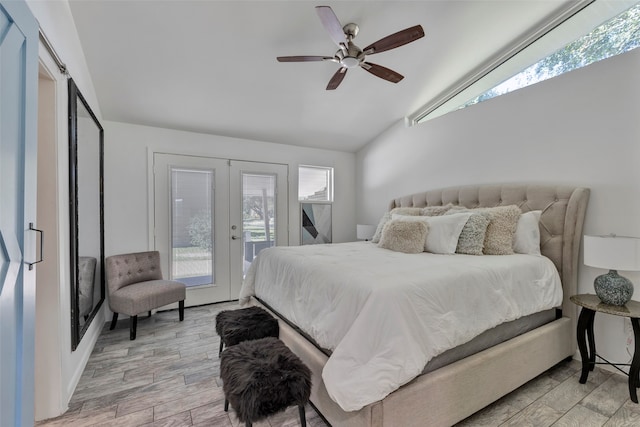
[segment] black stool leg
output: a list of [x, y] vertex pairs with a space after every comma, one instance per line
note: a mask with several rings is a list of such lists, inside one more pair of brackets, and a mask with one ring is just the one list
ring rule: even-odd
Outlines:
[[130, 319], [130, 340], [135, 340], [136, 338], [137, 317], [137, 316], [138, 315], [134, 316], [131, 316]]
[[182, 301], [179, 301], [179, 321], [183, 321], [184, 319], [184, 300], [180, 300]]
[[298, 405], [300, 417], [300, 422], [302, 427], [306, 427], [306, 420], [305, 409], [304, 405]]
[[224, 407], [224, 411], [227, 412], [228, 412], [229, 405], [229, 401], [226, 399], [225, 398]]
[[148, 317], [151, 317], [152, 313], [151, 311], [152, 310], [148, 311]]
[[117, 321], [118, 317], [118, 313], [113, 312], [115, 313], [113, 313], [112, 321], [110, 326], [110, 330], [113, 330], [115, 328]]

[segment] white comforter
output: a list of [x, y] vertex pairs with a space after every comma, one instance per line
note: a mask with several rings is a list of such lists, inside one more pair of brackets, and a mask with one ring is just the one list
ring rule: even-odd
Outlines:
[[240, 293], [240, 304], [246, 303], [251, 295], [256, 295], [315, 339], [319, 345], [333, 352], [324, 368], [322, 376], [330, 396], [346, 411], [353, 411], [381, 399], [421, 373], [427, 362], [442, 352], [467, 342], [484, 331], [504, 322], [562, 305], [562, 291], [560, 278], [552, 262], [547, 257], [528, 255], [488, 256], [417, 254], [405, 254], [379, 248], [368, 242], [272, 248], [261, 251], [250, 267]]

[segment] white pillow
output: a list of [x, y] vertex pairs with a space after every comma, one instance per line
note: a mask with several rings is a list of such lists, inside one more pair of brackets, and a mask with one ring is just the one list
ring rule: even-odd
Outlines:
[[539, 221], [541, 214], [541, 210], [536, 211], [530, 211], [523, 214], [519, 218], [514, 236], [513, 243], [514, 252], [522, 254], [531, 254], [540, 255], [540, 240]]
[[392, 215], [392, 219], [401, 219], [404, 221], [418, 221], [427, 223], [429, 228], [425, 243], [425, 251], [438, 254], [454, 254], [456, 250], [458, 239], [464, 226], [472, 213], [465, 213], [467, 212], [442, 216], [431, 217], [425, 216], [412, 216]]

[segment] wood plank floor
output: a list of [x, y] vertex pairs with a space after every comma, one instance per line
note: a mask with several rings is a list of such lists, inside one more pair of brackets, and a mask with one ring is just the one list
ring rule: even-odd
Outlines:
[[[151, 318], [139, 317], [136, 341], [129, 341], [128, 320], [119, 323], [115, 330], [110, 332], [106, 324], [71, 400], [69, 410], [62, 416], [37, 423], [36, 426], [147, 426], [207, 426], [238, 427], [239, 423], [232, 410], [227, 413], [223, 410], [224, 398], [219, 377], [218, 338], [215, 332], [215, 316], [220, 310], [238, 308], [234, 302], [185, 309], [185, 322], [179, 322], [177, 310], [154, 314]], [[597, 368], [590, 376], [586, 385], [578, 384], [580, 362], [573, 361], [561, 363], [488, 407], [458, 424], [459, 427], [478, 426], [581, 426], [640, 426], [640, 405], [631, 402], [628, 395], [627, 377]], [[286, 427], [299, 425], [297, 409], [293, 407], [254, 426], [258, 427]], [[308, 427], [325, 427], [326, 423], [309, 406], [306, 411]]]

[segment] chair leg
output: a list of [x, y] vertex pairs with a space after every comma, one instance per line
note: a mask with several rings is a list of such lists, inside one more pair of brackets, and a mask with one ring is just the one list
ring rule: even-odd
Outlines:
[[180, 300], [182, 301], [179, 301], [179, 320], [182, 321], [184, 320], [184, 300]]
[[226, 399], [225, 398], [224, 407], [224, 411], [227, 412], [228, 412], [229, 405], [229, 401]]
[[300, 422], [302, 427], [306, 427], [306, 420], [305, 409], [304, 405], [298, 405], [300, 418]]
[[110, 330], [113, 330], [115, 328], [117, 321], [118, 317], [118, 313], [113, 312], [115, 313], [113, 313], [112, 321], [110, 326]]
[[135, 340], [136, 338], [137, 317], [137, 316], [138, 315], [134, 316], [131, 316], [130, 319], [130, 340]]
[[148, 317], [151, 317], [152, 313], [151, 309], [149, 312], [148, 310]]

